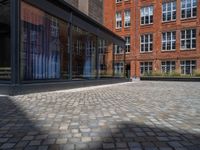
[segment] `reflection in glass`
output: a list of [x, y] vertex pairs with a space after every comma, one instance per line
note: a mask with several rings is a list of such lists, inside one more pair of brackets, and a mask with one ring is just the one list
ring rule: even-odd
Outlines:
[[68, 42], [67, 36], [68, 24], [54, 17], [49, 15], [42, 11], [27, 4], [22, 2], [21, 10], [22, 28], [21, 33], [22, 31], [22, 43], [21, 56], [22, 62], [21, 60], [22, 70], [21, 70], [23, 77], [21, 77], [25, 80], [53, 79], [68, 78], [68, 59], [69, 54], [67, 50]]
[[10, 0], [3, 0], [5, 1], [0, 1], [0, 80], [10, 80], [11, 76], [11, 61], [10, 44]]
[[73, 41], [72, 48], [72, 73], [73, 79], [87, 79], [96, 78], [96, 72], [97, 74], [96, 67], [96, 46], [97, 48], [96, 40], [96, 36], [93, 35], [75, 26], [72, 26], [72, 43]]
[[98, 39], [99, 56], [99, 61], [98, 59], [99, 63], [97, 64], [99, 64], [98, 69], [99, 67], [99, 74], [100, 78], [111, 77], [113, 76], [113, 43], [106, 41], [102, 39]]

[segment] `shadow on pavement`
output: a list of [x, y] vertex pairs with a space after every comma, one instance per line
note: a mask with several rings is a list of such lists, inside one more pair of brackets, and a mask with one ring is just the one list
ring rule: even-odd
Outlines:
[[92, 128], [90, 132], [83, 134], [82, 132], [82, 137], [86, 135], [91, 138], [92, 142], [84, 142], [78, 141], [70, 142], [70, 140], [65, 144], [54, 144], [60, 133], [58, 128], [55, 132], [59, 134], [49, 137], [49, 131], [45, 131], [39, 126], [45, 123], [37, 120], [33, 117], [25, 113], [23, 109], [15, 103], [15, 101], [8, 97], [0, 97], [0, 149], [44, 149], [42, 150], [48, 149], [57, 150], [61, 149], [66, 150], [72, 149], [93, 150], [100, 149], [127, 150], [125, 149], [138, 150], [142, 149], [146, 150], [200, 150], [200, 134], [191, 133], [180, 131], [174, 131], [170, 129], [154, 127], [130, 122], [119, 122], [121, 123], [114, 122], [110, 125], [105, 125], [105, 127], [99, 126]]
[[107, 135], [106, 137], [103, 137], [103, 140], [99, 142], [93, 143], [94, 147], [90, 148], [93, 150], [100, 149], [111, 149], [115, 150], [116, 149], [123, 150], [127, 149], [134, 150], [200, 150], [200, 134], [184, 132], [174, 131], [170, 129], [164, 128], [153, 127], [145, 125], [137, 124], [138, 123], [123, 122], [125, 123], [121, 123], [117, 124], [115, 128], [112, 128], [104, 131], [104, 135], [108, 134]]
[[36, 135], [43, 135], [42, 131], [38, 128], [34, 122], [30, 120], [30, 119], [27, 115], [20, 107], [16, 105], [14, 100], [13, 100], [9, 97], [3, 96], [5, 97], [0, 97], [0, 149], [11, 149], [16, 148], [22, 149], [28, 146], [35, 145], [33, 144], [37, 144], [42, 140], [38, 139], [33, 142], [29, 142], [37, 138]]

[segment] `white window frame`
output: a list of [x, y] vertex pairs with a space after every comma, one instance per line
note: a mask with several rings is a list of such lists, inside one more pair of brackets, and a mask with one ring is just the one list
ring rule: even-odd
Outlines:
[[118, 29], [122, 28], [122, 15], [121, 11], [117, 11], [116, 14], [116, 29]]
[[[154, 12], [154, 8], [151, 4], [151, 6], [143, 7], [140, 9], [140, 24], [143, 25], [148, 25], [153, 24], [153, 19], [154, 21], [153, 16]], [[142, 17], [144, 17], [144, 23], [142, 23]], [[148, 17], [148, 22], [146, 23], [145, 19], [146, 21], [146, 17]], [[150, 21], [151, 19], [151, 15], [152, 17], [152, 22]]]
[[[153, 50], [153, 34], [144, 34], [140, 36], [140, 53], [145, 53], [154, 51]], [[148, 44], [148, 49], [146, 52], [145, 48], [145, 45]], [[145, 39], [147, 35], [148, 39], [148, 42], [146, 43]], [[144, 42], [142, 42], [142, 36], [144, 36]], [[143, 51], [142, 49], [142, 44], [144, 49]], [[150, 41], [151, 39], [151, 35], [152, 37], [152, 41]], [[152, 45], [152, 49], [150, 49], [151, 47], [151, 43]]]
[[[181, 13], [180, 13], [181, 15], [181, 19], [196, 18], [198, 13], [197, 6], [198, 0], [186, 0], [181, 0]], [[191, 16], [189, 17], [187, 17], [187, 10], [190, 10]], [[193, 10], [196, 9], [196, 15], [193, 14]], [[185, 11], [185, 15], [183, 18], [183, 11]], [[188, 8], [189, 3], [188, 2], [190, 1], [191, 3], [189, 7]]]
[[[170, 60], [166, 60], [168, 61], [162, 61], [161, 64], [161, 72], [164, 73], [171, 73], [176, 70], [176, 61]], [[169, 72], [168, 70], [169, 67]]]
[[[176, 1], [171, 1], [173, 2], [166, 2], [162, 4], [162, 22], [166, 22], [175, 21], [176, 19]], [[169, 21], [168, 18], [167, 20], [168, 16], [169, 12], [170, 14], [171, 19]], [[165, 15], [166, 20], [165, 21], [163, 16]], [[173, 14], [175, 13], [175, 18], [173, 18], [174, 15]], [[168, 9], [169, 7], [170, 9], [171, 10]], [[165, 11], [164, 9], [165, 6]]]
[[123, 75], [124, 73], [124, 62], [117, 62], [119, 63], [115, 63], [114, 66], [114, 71], [115, 75]]
[[105, 54], [106, 48], [106, 41], [102, 39], [101, 40], [100, 38], [98, 47], [99, 51], [99, 54]]
[[[128, 9], [124, 11], [124, 27], [127, 28], [131, 26], [131, 11], [132, 10]], [[128, 25], [127, 26], [127, 24], [128, 24]]]
[[[143, 75], [146, 73], [150, 74], [151, 72], [152, 74], [153, 68], [153, 62], [149, 61], [150, 62], [140, 62], [140, 74]], [[145, 71], [146, 69], [144, 68], [147, 68], [147, 71]]]
[[[176, 49], [176, 31], [171, 31], [169, 32], [163, 32], [162, 35], [162, 46], [161, 50], [164, 51], [175, 51]], [[168, 43], [170, 43], [170, 49], [166, 49], [168, 48]], [[175, 43], [175, 48], [173, 48], [173, 43]], [[163, 45], [165, 44], [165, 49], [163, 49]], [[173, 35], [175, 32], [175, 38]], [[163, 33], [164, 35], [165, 33], [165, 39], [164, 37]], [[168, 34], [170, 34], [169, 38], [168, 35]]]
[[125, 51], [126, 53], [130, 53], [131, 47], [131, 36], [129, 35], [124, 37], [125, 39]]
[[123, 54], [123, 50], [120, 46], [116, 45], [114, 45], [114, 53], [117, 54]]
[[[197, 30], [196, 29], [184, 29], [186, 30], [181, 30], [180, 35], [180, 42], [181, 40], [180, 45], [180, 49], [183, 50], [191, 50], [196, 49], [197, 43], [197, 37], [196, 39], [197, 35]], [[187, 31], [189, 31], [190, 30], [190, 38], [187, 38]], [[190, 41], [190, 48], [187, 48], [187, 41]], [[195, 47], [192, 47], [193, 41], [194, 39], [195, 41]], [[183, 39], [182, 37], [182, 32], [186, 32], [184, 33], [185, 35]], [[195, 37], [193, 37], [193, 30], [195, 31]], [[184, 47], [182, 47], [182, 42], [184, 42]]]
[[[195, 60], [183, 60], [181, 61], [180, 62], [181, 70], [181, 74], [186, 75], [188, 75], [186, 71], [187, 69], [187, 67], [189, 67], [190, 71], [189, 73], [190, 75], [193, 74], [193, 70], [194, 72], [197, 67], [197, 61]], [[188, 66], [187, 64], [187, 62], [190, 62]], [[195, 62], [194, 64], [192, 63]]]
[[117, 5], [118, 3], [122, 3], [122, 0], [116, 0]]

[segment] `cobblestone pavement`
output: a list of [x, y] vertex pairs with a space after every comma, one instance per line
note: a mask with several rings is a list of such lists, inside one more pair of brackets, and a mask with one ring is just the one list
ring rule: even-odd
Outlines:
[[35, 150], [33, 149], [46, 150], [48, 149], [57, 150], [61, 149], [66, 150], [94, 150], [98, 149], [131, 150], [200, 150], [200, 83], [188, 82], [150, 82], [136, 81], [132, 83], [120, 84], [95, 88], [90, 88], [85, 90], [65, 91], [46, 93], [23, 95], [12, 97], [0, 97], [0, 149], [16, 149]]

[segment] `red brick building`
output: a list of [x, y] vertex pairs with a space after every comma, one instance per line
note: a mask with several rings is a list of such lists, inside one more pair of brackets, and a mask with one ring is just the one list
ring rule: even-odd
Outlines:
[[[200, 69], [200, 0], [104, 0], [104, 24], [110, 29], [127, 40], [126, 51], [126, 61], [125, 68], [126, 72], [130, 72], [130, 77], [143, 75], [141, 74], [156, 72], [171, 73], [192, 74]], [[116, 57], [120, 58], [120, 52], [116, 51]]]

